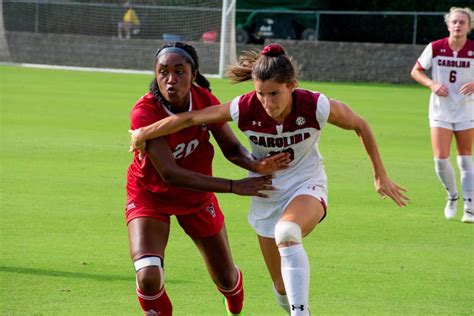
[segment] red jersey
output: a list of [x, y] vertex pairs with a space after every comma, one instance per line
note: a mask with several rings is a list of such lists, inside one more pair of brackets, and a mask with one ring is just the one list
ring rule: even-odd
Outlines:
[[[164, 213], [179, 215], [190, 214], [200, 208], [212, 198], [213, 193], [190, 190], [165, 183], [147, 155], [141, 161], [135, 152], [133, 161], [129, 167], [127, 177], [127, 191], [128, 197], [153, 209], [157, 209]], [[170, 135], [163, 136], [171, 151], [177, 164], [183, 168], [207, 175], [212, 176], [212, 161], [214, 154], [214, 149], [210, 142], [210, 131], [221, 128], [224, 123], [216, 124], [203, 124], [199, 126], [192, 126]], [[174, 114], [154, 98], [151, 93], [147, 93], [137, 101], [131, 112], [131, 128], [135, 129], [146, 126]], [[220, 103], [217, 98], [205, 89], [193, 85], [191, 89], [190, 106], [189, 110], [196, 110]]]

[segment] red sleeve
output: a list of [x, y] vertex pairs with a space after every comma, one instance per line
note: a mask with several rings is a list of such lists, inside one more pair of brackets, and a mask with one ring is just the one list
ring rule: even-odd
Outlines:
[[139, 99], [131, 111], [130, 116], [131, 125], [131, 129], [135, 129], [149, 125], [161, 119], [158, 114], [153, 98], [146, 95]]

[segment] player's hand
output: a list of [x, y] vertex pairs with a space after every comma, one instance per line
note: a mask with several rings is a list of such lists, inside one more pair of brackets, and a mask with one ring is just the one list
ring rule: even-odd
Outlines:
[[430, 91], [434, 92], [437, 95], [441, 97], [447, 97], [449, 92], [447, 88], [444, 84], [441, 84], [434, 82], [428, 87], [432, 90]]
[[375, 186], [377, 191], [382, 198], [390, 197], [398, 206], [402, 207], [407, 205], [410, 199], [402, 193], [408, 191], [404, 188], [399, 186], [393, 182], [391, 180], [388, 176], [382, 176], [380, 177], [376, 177], [375, 182]]
[[474, 82], [471, 82], [467, 83], [462, 86], [461, 86], [460, 90], [459, 90], [462, 95], [470, 95], [474, 94]]
[[274, 172], [280, 170], [288, 168], [291, 161], [289, 153], [278, 153], [278, 154], [266, 157], [255, 161], [255, 172], [262, 174], [269, 174]]
[[146, 143], [141, 137], [141, 129], [136, 129], [134, 130], [129, 130], [130, 136], [130, 143], [129, 152], [139, 151], [139, 158], [142, 159], [144, 155], [146, 144]]
[[264, 197], [265, 198], [269, 196], [259, 191], [273, 190], [275, 189], [272, 185], [272, 181], [273, 175], [266, 175], [258, 177], [246, 178], [239, 180], [233, 180], [232, 188], [232, 192], [239, 195], [252, 196]]

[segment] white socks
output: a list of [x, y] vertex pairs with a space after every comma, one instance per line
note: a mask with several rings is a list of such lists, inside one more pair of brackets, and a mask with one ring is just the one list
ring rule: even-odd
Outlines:
[[437, 175], [441, 182], [444, 186], [448, 193], [448, 198], [452, 199], [458, 197], [458, 195], [455, 178], [454, 171], [452, 166], [448, 158], [444, 159], [440, 159], [434, 158], [435, 166], [435, 170]]
[[289, 315], [290, 313], [290, 308], [287, 295], [285, 294], [283, 295], [277, 292], [277, 291], [274, 286], [274, 293], [278, 303]]
[[464, 209], [474, 210], [474, 200], [473, 202], [474, 196], [474, 169], [473, 165], [472, 156], [463, 155], [465, 156], [457, 156], [457, 162], [460, 170], [461, 176], [461, 184], [463, 193], [464, 203]]
[[309, 289], [310, 271], [308, 258], [302, 244], [298, 244], [287, 247], [278, 248], [281, 256], [281, 270], [286, 292], [288, 298], [290, 311], [292, 316], [305, 316], [310, 315], [308, 310], [309, 296]]

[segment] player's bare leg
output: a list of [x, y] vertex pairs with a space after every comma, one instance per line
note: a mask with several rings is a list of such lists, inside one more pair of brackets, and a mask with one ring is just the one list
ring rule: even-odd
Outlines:
[[172, 315], [172, 305], [164, 288], [164, 283], [165, 277], [163, 267], [164, 254], [169, 235], [169, 223], [164, 222], [151, 218], [142, 217], [131, 220], [128, 224], [128, 228], [130, 249], [130, 254], [136, 270], [137, 292], [139, 302], [144, 312], [144, 315], [152, 316], [153, 315], [168, 316]]
[[194, 242], [201, 253], [211, 278], [216, 285], [218, 289], [225, 297], [228, 310], [231, 314], [236, 315], [240, 314], [243, 306], [244, 295], [242, 274], [239, 269], [235, 266], [231, 253], [226, 231], [225, 226], [214, 236], [202, 238], [193, 238]]

